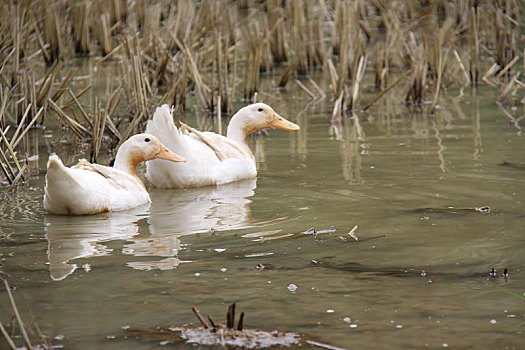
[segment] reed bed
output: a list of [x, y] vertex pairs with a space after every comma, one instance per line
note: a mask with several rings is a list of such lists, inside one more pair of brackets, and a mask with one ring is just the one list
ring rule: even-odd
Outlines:
[[[22, 1], [9, 0], [0, 3], [0, 77], [2, 105], [0, 124], [4, 136], [0, 145], [4, 178], [10, 183], [18, 176], [20, 160], [31, 156], [18, 154], [17, 146], [30, 128], [55, 120], [67, 128], [76, 139], [91, 145], [93, 161], [101, 150], [112, 150], [133, 133], [141, 131], [156, 106], [162, 103], [173, 104], [182, 118], [189, 105], [216, 117], [232, 114], [235, 102], [252, 100], [261, 93], [260, 74], [276, 74], [275, 86], [285, 90], [292, 81], [312, 100], [330, 98], [334, 104], [334, 116], [370, 108], [394, 88], [406, 91], [404, 102], [433, 111], [445, 89], [486, 84], [501, 91], [497, 103], [508, 104], [525, 85], [520, 80], [523, 70], [523, 40], [520, 35], [523, 4], [517, 0], [471, 0], [422, 2], [418, 1], [328, 0], [318, 1], [296, 0], [193, 1], [60, 0], [49, 2], [44, 0]], [[74, 83], [78, 75], [68, 62], [75, 56], [92, 56], [97, 70], [103, 70], [107, 64], [120, 67], [112, 92], [86, 100], [85, 95], [94, 95], [90, 85], [81, 86]], [[313, 81], [309, 75], [315, 71], [323, 71], [329, 82], [328, 86]], [[363, 101], [363, 89], [377, 89], [375, 97]]]

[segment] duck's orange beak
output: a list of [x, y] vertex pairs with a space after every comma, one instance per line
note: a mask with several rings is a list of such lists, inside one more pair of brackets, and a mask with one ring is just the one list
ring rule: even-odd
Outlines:
[[157, 155], [157, 158], [175, 162], [186, 162], [185, 158], [184, 158], [168, 149], [168, 148], [161, 144], [160, 151]]
[[274, 113], [274, 120], [270, 123], [270, 127], [278, 128], [280, 129], [292, 131], [295, 130], [299, 130], [300, 128], [298, 125], [287, 120], [276, 113]]

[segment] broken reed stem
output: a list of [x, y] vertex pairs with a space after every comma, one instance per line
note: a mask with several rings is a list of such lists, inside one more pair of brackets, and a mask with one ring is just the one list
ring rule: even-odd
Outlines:
[[192, 310], [195, 315], [199, 320], [204, 328], [207, 329], [209, 328], [209, 326], [200, 313], [198, 309], [194, 306], [192, 306]]
[[[437, 73], [438, 75], [437, 80], [434, 97], [431, 108], [431, 114], [435, 113], [435, 109], [440, 92], [441, 88], [441, 84], [445, 62], [446, 61], [443, 56], [448, 56], [448, 48], [446, 53], [444, 55], [443, 50], [441, 43], [438, 50], [438, 69]], [[441, 41], [441, 36], [440, 39]]]
[[0, 135], [6, 147], [18, 170], [18, 173], [22, 172], [22, 169], [19, 163], [15, 153], [12, 148], [4, 132], [3, 132], [0, 127]]
[[364, 75], [366, 68], [368, 59], [364, 56], [361, 56], [359, 60], [358, 66], [355, 75], [353, 87], [352, 92], [352, 96], [350, 109], [351, 109], [355, 108], [360, 88], [360, 84], [364, 76]]
[[[70, 90], [72, 89], [68, 89], [68, 91], [72, 97], [71, 101], [73, 101], [77, 106], [81, 113], [80, 112], [81, 115], [89, 126], [90, 127], [94, 126], [93, 125], [93, 124], [85, 110], [78, 100], [78, 97]], [[63, 109], [66, 107], [62, 106], [62, 110]]]
[[405, 78], [412, 72], [412, 70], [408, 70], [402, 75], [393, 83], [386, 88], [384, 89], [369, 102], [363, 109], [364, 112], [368, 109], [375, 103], [383, 96]]
[[243, 312], [241, 312], [240, 317], [238, 323], [237, 329], [238, 331], [242, 331], [243, 329], [244, 315], [246, 314]]
[[519, 71], [514, 74], [514, 75], [510, 80], [510, 81], [505, 87], [500, 95], [497, 102], [501, 104], [502, 104], [512, 90], [520, 74], [520, 72]]
[[482, 79], [485, 83], [494, 87], [498, 85], [493, 82], [488, 79], [499, 69], [499, 65], [495, 63], [494, 63], [485, 74], [482, 78]]
[[29, 349], [32, 349], [32, 346], [30, 340], [19, 312], [10, 288], [10, 286], [5, 277], [4, 279], [4, 284], [10, 300], [12, 308], [18, 323], [24, 340]]
[[[64, 103], [61, 107], [63, 109], [65, 109], [76, 103], [79, 105], [78, 98], [79, 98], [92, 88], [92, 86], [90, 83], [88, 86], [75, 95], [71, 99]], [[76, 98], [76, 102], [75, 100]]]
[[229, 329], [233, 329], [234, 327], [235, 315], [235, 311], [236, 305], [237, 304], [233, 303], [229, 305], [227, 315], [227, 328]]
[[11, 338], [1, 322], [0, 323], [0, 330], [2, 333], [9, 346], [10, 346], [12, 350], [17, 350], [17, 348], [15, 344]]
[[1, 148], [0, 149], [0, 156], [1, 154], [3, 160], [0, 160], [0, 165], [10, 185], [14, 184], [14, 179], [16, 178], [15, 173], [15, 172], [10, 165], [7, 157]]
[[316, 95], [312, 92], [303, 84], [297, 79], [295, 79], [296, 84], [304, 91], [309, 95], [311, 99], [316, 99]]
[[21, 119], [15, 132], [11, 138], [11, 143], [10, 141], [11, 148], [13, 143], [13, 142], [17, 137], [21, 129], [25, 123], [25, 121], [29, 112], [31, 109], [32, 104], [30, 103], [29, 103], [24, 114], [23, 115], [22, 119]]
[[470, 44], [471, 42], [470, 57], [470, 81], [475, 84], [478, 82], [479, 76], [478, 60], [480, 44], [479, 42], [478, 25], [479, 27], [478, 18], [478, 14], [477, 7], [472, 6], [470, 9], [470, 21], [471, 37]]
[[515, 57], [513, 57], [515, 58], [501, 70], [496, 76], [497, 78], [501, 78], [514, 64], [518, 62], [520, 58], [519, 55]]
[[31, 121], [26, 127], [17, 139], [16, 137], [16, 140], [13, 136], [10, 146], [11, 144], [12, 149], [15, 149], [18, 144], [33, 126], [36, 122], [45, 109], [44, 107], [41, 107]]
[[48, 98], [48, 102], [51, 107], [57, 114], [65, 124], [69, 126], [71, 131], [81, 139], [87, 136], [91, 136], [91, 132], [84, 127], [75, 120], [67, 115], [65, 113], [53, 100], [49, 99]]

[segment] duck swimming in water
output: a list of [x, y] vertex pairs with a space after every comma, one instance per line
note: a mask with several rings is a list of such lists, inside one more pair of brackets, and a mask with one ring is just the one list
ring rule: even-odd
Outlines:
[[184, 158], [171, 151], [160, 142], [158, 138], [150, 134], [139, 134], [133, 136], [124, 142], [118, 150], [113, 168], [81, 160], [78, 164], [70, 168], [65, 166], [57, 155], [53, 154], [48, 158], [44, 200], [44, 206], [48, 213], [64, 215], [82, 215], [125, 210], [150, 202], [150, 197], [143, 183], [136, 174], [136, 168], [139, 163], [154, 159], [160, 159], [175, 162], [185, 162]]
[[257, 173], [255, 158], [247, 143], [248, 136], [254, 132], [267, 128], [279, 128], [285, 130], [300, 130], [299, 126], [278, 115], [271, 107], [263, 103], [255, 103], [240, 109], [231, 119], [225, 136], [211, 132], [204, 132], [196, 130], [184, 124], [179, 129], [174, 125], [171, 109], [167, 104], [157, 108], [152, 119], [148, 122], [146, 131], [155, 135], [170, 149], [178, 153], [186, 159], [186, 163], [182, 164], [171, 163], [154, 160], [147, 162], [146, 178], [155, 186], [161, 188], [188, 188], [229, 183], [243, 179], [256, 177]]

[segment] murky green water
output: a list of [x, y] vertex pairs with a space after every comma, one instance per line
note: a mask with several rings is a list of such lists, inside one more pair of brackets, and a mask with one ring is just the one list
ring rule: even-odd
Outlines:
[[[129, 212], [83, 217], [45, 216], [42, 204], [45, 164], [49, 151], [55, 151], [70, 165], [86, 150], [61, 143], [53, 130], [35, 131], [27, 144], [41, 155], [29, 187], [1, 196], [0, 267], [13, 278], [20, 309], [50, 337], [62, 335], [67, 349], [149, 349], [158, 343], [112, 338], [124, 335], [123, 326], [181, 325], [197, 321], [191, 311], [192, 304], [222, 323], [229, 303], [236, 302], [238, 311], [245, 311], [245, 327], [299, 332], [334, 346], [356, 349], [386, 348], [524, 348], [524, 303], [504, 292], [503, 288], [521, 294], [525, 291], [523, 242], [525, 225], [524, 203], [525, 170], [499, 165], [504, 161], [524, 165], [525, 138], [494, 105], [496, 91], [482, 89], [476, 94], [445, 98], [435, 118], [390, 99], [382, 101], [366, 114], [358, 114], [359, 123], [347, 116], [340, 125], [330, 125], [332, 102], [328, 100], [308, 105], [301, 91], [294, 90], [261, 97], [277, 111], [303, 128], [296, 133], [273, 130], [250, 139], [260, 167], [258, 179], [219, 187], [187, 190], [151, 190], [152, 204]], [[312, 235], [299, 234], [313, 226], [317, 230], [336, 228], [335, 232]], [[2, 310], [9, 310], [5, 291], [0, 293]], [[358, 241], [346, 234], [356, 225]], [[490, 214], [474, 210], [482, 206], [490, 206]], [[0, 318], [4, 324], [11, 313], [2, 311]], [[492, 266], [498, 271], [498, 278], [488, 276]], [[507, 281], [500, 275], [506, 267], [510, 275]], [[523, 111], [508, 109], [518, 118]], [[189, 124], [199, 124], [190, 115]]]

